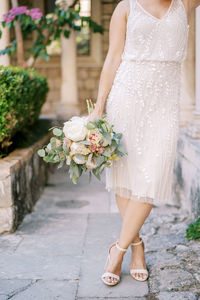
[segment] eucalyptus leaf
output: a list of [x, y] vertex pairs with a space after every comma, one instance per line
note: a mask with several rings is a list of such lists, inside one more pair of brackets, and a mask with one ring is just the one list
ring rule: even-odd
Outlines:
[[107, 157], [110, 157], [111, 156], [111, 152], [110, 148], [105, 148], [104, 152], [101, 154]]
[[44, 149], [39, 149], [37, 152], [40, 157], [45, 157], [45, 153], [46, 154]]
[[105, 159], [104, 160], [104, 156], [96, 156], [98, 157], [94, 157], [94, 161], [98, 168], [102, 163], [103, 163]]
[[53, 134], [56, 136], [61, 136], [62, 134], [62, 130], [57, 128], [54, 128], [53, 130]]
[[87, 129], [90, 130], [95, 129], [95, 125], [91, 122], [89, 122], [86, 126]]

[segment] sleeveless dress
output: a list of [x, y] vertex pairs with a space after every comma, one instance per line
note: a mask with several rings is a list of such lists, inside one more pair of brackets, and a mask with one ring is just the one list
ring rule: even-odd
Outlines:
[[123, 133], [122, 143], [128, 154], [113, 162], [112, 166], [106, 169], [106, 189], [128, 199], [159, 205], [172, 203], [172, 186], [173, 170], [179, 133], [180, 107], [180, 90], [182, 63], [186, 57], [189, 27], [185, 8], [181, 0], [172, 0], [169, 8], [165, 15], [160, 19], [150, 14], [135, 0], [130, 0], [130, 11], [127, 22], [125, 46], [121, 57], [121, 61], [116, 73], [111, 89], [106, 100], [106, 118], [109, 123], [114, 125], [114, 131]]

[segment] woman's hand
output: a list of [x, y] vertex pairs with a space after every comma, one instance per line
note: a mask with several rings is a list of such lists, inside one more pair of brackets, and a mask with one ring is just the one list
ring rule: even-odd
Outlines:
[[89, 123], [90, 121], [93, 122], [95, 118], [100, 118], [101, 120], [102, 116], [102, 113], [101, 113], [95, 109], [89, 114], [89, 116], [87, 120]]

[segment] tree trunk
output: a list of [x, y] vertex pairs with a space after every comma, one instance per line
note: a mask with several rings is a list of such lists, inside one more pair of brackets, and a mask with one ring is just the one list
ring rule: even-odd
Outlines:
[[[15, 30], [17, 45], [17, 60], [18, 66], [23, 67], [25, 67], [25, 63], [24, 46], [23, 38], [22, 34], [21, 25], [19, 21], [16, 21], [15, 24]], [[12, 7], [14, 8], [19, 6], [18, 4], [18, 0], [12, 0]]]

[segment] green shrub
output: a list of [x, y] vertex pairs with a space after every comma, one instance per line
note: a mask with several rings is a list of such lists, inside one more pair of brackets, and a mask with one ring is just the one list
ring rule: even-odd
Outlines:
[[186, 236], [184, 236], [190, 240], [200, 240], [200, 219], [199, 217], [196, 221], [190, 224], [189, 225], [187, 229], [186, 230]]
[[11, 140], [14, 135], [25, 127], [31, 125], [38, 119], [40, 112], [42, 106], [45, 101], [48, 90], [48, 87], [46, 77], [40, 75], [35, 71], [31, 69], [26, 70], [16, 67], [11, 66], [7, 67], [0, 66], [0, 142], [1, 148], [7, 147], [12, 143]]

